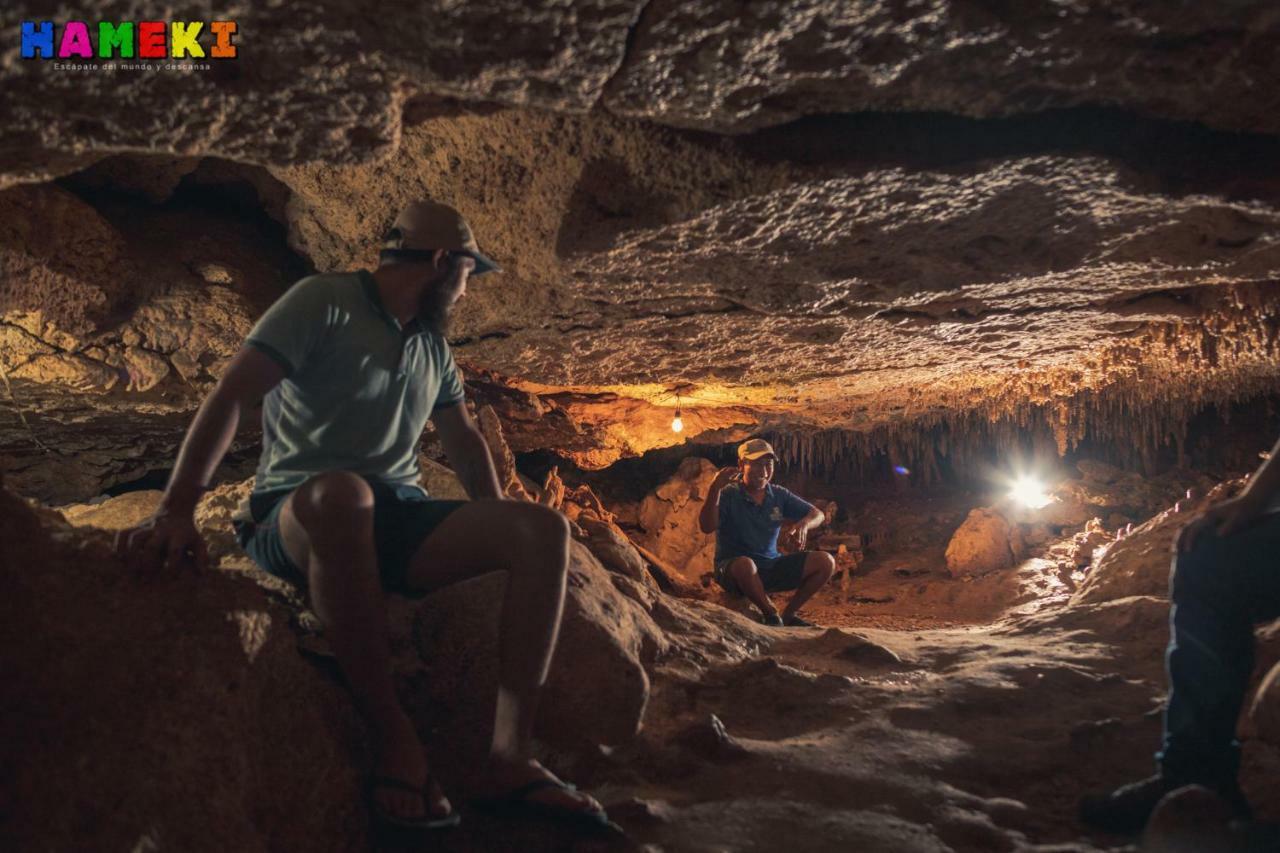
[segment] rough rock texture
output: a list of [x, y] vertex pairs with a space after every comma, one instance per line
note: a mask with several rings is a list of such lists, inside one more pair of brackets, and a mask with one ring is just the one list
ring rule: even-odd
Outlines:
[[[65, 182], [97, 206], [75, 267], [51, 265], [47, 234], [74, 233], [69, 219], [85, 205], [62, 188], [14, 189], [9, 206], [36, 211], [37, 229], [13, 230], [13, 282], [3, 283], [5, 370], [50, 388], [83, 387], [135, 404], [148, 393], [188, 411], [257, 312], [300, 273], [273, 218], [285, 227], [290, 247], [322, 270], [370, 265], [380, 236], [405, 200], [425, 194], [457, 204], [508, 271], [474, 281], [453, 328], [455, 349], [469, 373], [526, 394], [518, 430], [507, 425], [514, 450], [555, 447], [588, 468], [688, 439], [729, 441], [776, 425], [789, 428], [788, 457], [862, 456], [900, 449], [904, 466], [929, 472], [943, 465], [935, 456], [1033, 431], [1052, 437], [1061, 453], [1086, 437], [1136, 448], [1145, 461], [1162, 443], [1181, 441], [1189, 418], [1206, 405], [1273, 391], [1276, 381], [1280, 218], [1274, 190], [1254, 183], [1235, 193], [1226, 178], [1191, 188], [1140, 162], [1087, 153], [1010, 153], [997, 134], [974, 156], [942, 165], [846, 160], [788, 165], [747, 155], [743, 148], [598, 115], [573, 116], [505, 110], [420, 115], [383, 159], [373, 163], [277, 166], [266, 170], [139, 158], [105, 161]], [[255, 224], [177, 204], [201, 192], [257, 206]], [[107, 282], [87, 259], [120, 256], [123, 277]], [[113, 192], [168, 199], [155, 209], [112, 199]], [[684, 433], [669, 430], [676, 402], [682, 405]], [[811, 433], [815, 426], [834, 430], [829, 441]], [[1215, 136], [1203, 150], [1234, 144]], [[945, 444], [923, 430], [945, 428]]]
[[[784, 846], [805, 825], [805, 849], [924, 851], [1052, 850], [1097, 853], [1103, 849], [1082, 835], [1074, 813], [1078, 795], [1148, 773], [1159, 722], [1151, 713], [1165, 690], [1161, 657], [1168, 603], [1148, 596], [1062, 607], [1061, 596], [1032, 601], [995, 623], [946, 629], [773, 631], [709, 604], [673, 600], [600, 568], [576, 547], [566, 632], [581, 615], [586, 634], [566, 633], [556, 667], [568, 665], [543, 725], [557, 743], [556, 764], [603, 799], [636, 842], [676, 850]], [[5, 495], [0, 518], [0, 661], [21, 702], [0, 715], [0, 785], [33, 807], [0, 828], [7, 849], [138, 843], [144, 835], [191, 849], [349, 849], [363, 843], [354, 771], [368, 756], [324, 648], [305, 617], [247, 581], [228, 558], [210, 575], [140, 581], [115, 566], [100, 534], [68, 529]], [[393, 598], [393, 641], [403, 694], [431, 739], [445, 788], [454, 792], [488, 733], [475, 721], [494, 674], [489, 653], [497, 578], [489, 576], [414, 604]], [[472, 813], [449, 844], [459, 850], [566, 849], [570, 841]], [[1245, 735], [1244, 786], [1265, 815], [1275, 814], [1277, 749], [1260, 733]], [[145, 498], [124, 498], [71, 513], [121, 524], [135, 520]], [[217, 489], [201, 506], [199, 517], [210, 533], [248, 486]], [[18, 657], [41, 662], [15, 668], [8, 653], [48, 641], [64, 637], [61, 653]], [[228, 606], [273, 617], [264, 634], [221, 609]], [[632, 724], [640, 672], [648, 682], [643, 725], [636, 735]], [[208, 801], [192, 811], [186, 776], [202, 780]], [[317, 781], [302, 788], [324, 820], [297, 808], [300, 777]], [[61, 685], [52, 714], [33, 685]], [[600, 673], [575, 677], [579, 659], [613, 674], [598, 688]], [[123, 806], [102, 807], [103, 784], [126, 795]], [[600, 719], [570, 732], [566, 720], [581, 712]], [[199, 763], [174, 764], [173, 742]], [[85, 695], [98, 697], [92, 716], [79, 713]], [[250, 666], [245, 658], [261, 636], [268, 638]], [[49, 735], [19, 742], [8, 729]], [[49, 769], [70, 766], [76, 774], [51, 776]], [[101, 820], [90, 830], [72, 815]], [[624, 662], [632, 652], [643, 662], [639, 670]], [[33, 592], [49, 606], [28, 608]]]
[[1200, 499], [1184, 501], [1159, 513], [1108, 547], [1104, 555], [1088, 575], [1073, 599], [1074, 603], [1094, 603], [1141, 595], [1167, 598], [1173, 540], [1177, 533], [1196, 512], [1213, 503], [1229, 497], [1243, 486], [1243, 481], [1234, 481], [1217, 486]]
[[1020, 541], [1016, 529], [999, 513], [989, 508], [974, 508], [954, 534], [946, 549], [945, 557], [947, 569], [953, 577], [980, 575], [1009, 568], [1016, 563], [1015, 540], [1019, 543], [1016, 547], [1020, 551]]
[[[240, 58], [208, 61], [209, 70], [106, 73], [51, 69], [52, 62], [20, 60], [17, 38], [0, 57], [0, 109], [11, 118], [0, 141], [1, 173], [7, 181], [37, 180], [64, 172], [111, 151], [146, 150], [177, 156], [208, 154], [263, 164], [362, 161], [385, 155], [400, 139], [403, 112], [433, 111], [446, 99], [582, 111], [601, 103], [616, 112], [676, 125], [738, 131], [812, 114], [878, 109], [933, 110], [989, 117], [1080, 104], [1108, 105], [1235, 130], [1277, 131], [1275, 98], [1263, 82], [1276, 74], [1277, 23], [1264, 2], [1236, 3], [1227, 17], [1204, 6], [1143, 2], [995, 9], [971, 0], [937, 0], [915, 4], [811, 2], [759, 4], [748, 9], [713, 0], [696, 3], [578, 0], [571, 3], [383, 4], [374, 12], [334, 0], [312, 0], [280, 7], [240, 3], [192, 6], [189, 19], [238, 21]], [[102, 20], [145, 20], [134, 3], [118, 0], [98, 7]], [[0, 16], [0, 27], [14, 34], [29, 11], [14, 6]]]
[[[0, 721], [4, 754], [0, 773], [7, 800], [24, 803], [0, 828], [6, 849], [171, 846], [192, 850], [297, 848], [346, 850], [363, 842], [365, 823], [358, 806], [359, 773], [369, 756], [354, 712], [337, 681], [298, 653], [288, 609], [267, 597], [248, 577], [232, 571], [145, 580], [129, 574], [112, 555], [106, 535], [78, 533], [0, 490], [0, 633], [3, 637], [2, 665], [11, 695]], [[288, 807], [275, 796], [281, 790], [295, 791], [296, 802]], [[295, 807], [309, 815], [306, 821], [291, 820]]]
[[[753, 4], [749, 9], [721, 0], [692, 3], [658, 0], [647, 4], [625, 62], [606, 90], [606, 103], [616, 111], [686, 126], [713, 129], [760, 127], [808, 114], [911, 109], [989, 116], [1082, 103], [1101, 103], [1237, 129], [1274, 131], [1277, 125], [1265, 106], [1275, 104], [1255, 74], [1274, 73], [1278, 23], [1262, 4], [1236, 4], [1227, 18], [1210, 8], [1158, 3], [993, 6], [969, 0], [933, 0], [921, 3], [837, 3], [815, 0]], [[1189, 74], [1187, 69], [1213, 67], [1213, 75]]]
[[[362, 845], [365, 821], [359, 807], [358, 776], [369, 760], [360, 727], [311, 614], [299, 610], [295, 591], [260, 574], [233, 545], [227, 517], [251, 487], [247, 482], [218, 488], [203, 499], [196, 516], [218, 566], [206, 574], [145, 579], [126, 570], [110, 550], [108, 531], [128, 527], [153, 510], [159, 493], [141, 492], [66, 511], [78, 529], [0, 489], [0, 621], [4, 652], [0, 661], [15, 698], [0, 717], [4, 746], [0, 786], [25, 808], [0, 830], [6, 849], [39, 837], [42, 847], [75, 848], [92, 832], [96, 845], [172, 844], [187, 849], [349, 849]], [[712, 660], [738, 660], [760, 645], [764, 632], [732, 614], [693, 608], [603, 569], [583, 546], [575, 544], [561, 639], [540, 717], [538, 736], [558, 747], [563, 760], [590, 758], [603, 745], [624, 744], [639, 731], [650, 694], [648, 670], [659, 664], [699, 667]], [[456, 789], [483, 754], [496, 684], [496, 619], [503, 578], [491, 575], [441, 591], [419, 602], [391, 598], [392, 642], [400, 692], [420, 725], [447, 788]], [[101, 799], [102, 790], [113, 790], [126, 805]], [[535, 839], [523, 841], [531, 850], [552, 842]], [[278, 791], [304, 792], [280, 800]]]
[[639, 538], [641, 544], [675, 569], [686, 583], [697, 583], [702, 574], [713, 570], [715, 539], [701, 532], [698, 517], [717, 469], [710, 461], [700, 457], [690, 457], [682, 462], [673, 477], [645, 497], [639, 508], [638, 519], [642, 533]]
[[[1209, 334], [1223, 345], [1221, 370], [1235, 375], [1268, 374], [1275, 273], [1280, 266], [1270, 235], [1280, 235], [1280, 218], [1274, 210], [1153, 194], [1127, 169], [1102, 159], [1039, 157], [986, 162], [947, 172], [871, 170], [855, 176], [798, 176], [786, 188], [715, 206], [676, 223], [624, 232], [607, 250], [582, 259], [566, 291], [580, 300], [564, 321], [544, 330], [527, 328], [476, 347], [493, 366], [551, 384], [644, 385], [654, 363], [666, 364], [670, 380], [692, 382], [685, 418], [732, 399], [860, 424], [892, 405], [920, 416], [939, 406], [963, 410], [979, 388], [986, 392], [988, 411], [1001, 414], [1014, 400], [1070, 398], [1143, 370], [1185, 370], [1187, 360], [1200, 360], [1199, 320], [1210, 312], [1232, 318], [1230, 335]], [[1256, 295], [1221, 286], [1231, 281], [1267, 283]]]

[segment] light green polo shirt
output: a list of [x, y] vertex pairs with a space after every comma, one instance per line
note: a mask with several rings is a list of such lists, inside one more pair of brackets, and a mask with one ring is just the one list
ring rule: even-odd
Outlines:
[[245, 341], [280, 363], [287, 375], [263, 401], [263, 447], [253, 494], [289, 492], [317, 473], [339, 470], [350, 471], [392, 485], [418, 484], [417, 445], [432, 411], [463, 402], [464, 389], [447, 342], [415, 320], [403, 327], [383, 306], [372, 274], [364, 271], [314, 275], [298, 281], [259, 320]]

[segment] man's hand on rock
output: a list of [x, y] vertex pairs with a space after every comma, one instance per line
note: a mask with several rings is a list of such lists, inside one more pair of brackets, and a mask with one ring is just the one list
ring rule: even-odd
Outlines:
[[191, 513], [169, 512], [162, 509], [150, 519], [137, 527], [117, 533], [115, 544], [116, 551], [131, 567], [145, 574], [153, 574], [165, 570], [174, 571], [184, 568], [193, 568], [201, 572], [208, 567], [208, 554], [205, 542], [196, 527]]

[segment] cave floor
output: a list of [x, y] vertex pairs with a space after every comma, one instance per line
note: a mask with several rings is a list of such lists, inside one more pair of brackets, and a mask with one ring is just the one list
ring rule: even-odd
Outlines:
[[[1090, 835], [1074, 818], [1079, 796], [1150, 774], [1164, 689], [1162, 657], [1167, 604], [1154, 598], [1128, 599], [1101, 606], [1066, 608], [1069, 592], [1049, 560], [1031, 559], [1000, 577], [931, 583], [915, 573], [918, 561], [900, 556], [865, 565], [846, 592], [835, 582], [804, 611], [825, 628], [779, 630], [779, 640], [757, 659], [707, 668], [670, 665], [655, 676], [648, 722], [639, 742], [602, 757], [587, 779], [635, 839], [667, 850], [1076, 851], [1123, 849], [1132, 839]], [[1263, 746], [1247, 750], [1245, 780], [1257, 803], [1277, 801], [1272, 787], [1280, 757]]]

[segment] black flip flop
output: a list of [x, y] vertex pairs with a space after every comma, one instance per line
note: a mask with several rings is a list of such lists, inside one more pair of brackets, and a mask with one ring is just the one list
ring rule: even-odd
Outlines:
[[[402, 780], [390, 777], [374, 776], [366, 784], [365, 795], [375, 831], [381, 834], [410, 835], [456, 827], [461, 821], [461, 817], [455, 810], [442, 817], [430, 817], [430, 794], [433, 778], [429, 776], [425, 785], [418, 787]], [[408, 818], [388, 813], [378, 802], [373, 793], [380, 788], [388, 788], [415, 794], [422, 798], [425, 813], [422, 817]]]
[[576, 791], [576, 786], [552, 778], [541, 778], [522, 785], [499, 797], [478, 799], [473, 802], [479, 808], [497, 814], [545, 818], [597, 828], [611, 829], [616, 828], [604, 810], [588, 809], [574, 809], [529, 799], [530, 795], [542, 790], [553, 789]]

